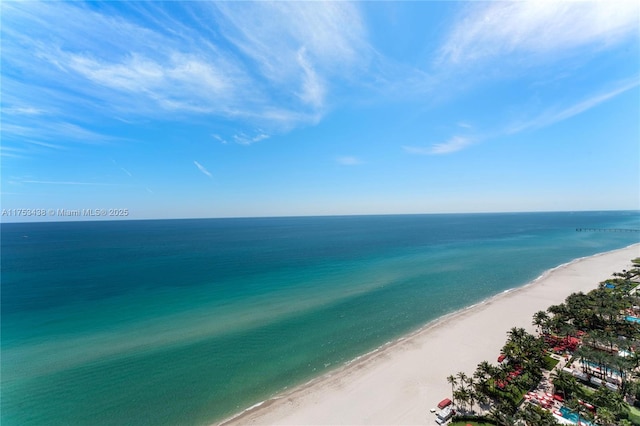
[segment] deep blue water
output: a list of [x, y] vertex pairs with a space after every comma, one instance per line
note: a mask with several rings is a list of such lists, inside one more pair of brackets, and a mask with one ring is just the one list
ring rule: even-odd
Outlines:
[[576, 213], [539, 213], [224, 219], [2, 224], [2, 291], [1, 296], [2, 366], [1, 425], [106, 424], [207, 424], [228, 416], [276, 393], [337, 366], [448, 313], [534, 279], [545, 270], [580, 257], [627, 246], [640, 240], [639, 232], [576, 232], [576, 228], [640, 228], [639, 212], [580, 212]]

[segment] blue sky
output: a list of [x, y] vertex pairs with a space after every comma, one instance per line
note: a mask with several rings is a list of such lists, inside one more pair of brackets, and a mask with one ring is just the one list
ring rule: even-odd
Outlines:
[[[103, 2], [1, 2], [2, 25], [1, 126], [1, 175], [2, 209], [128, 209], [128, 219], [153, 218], [620, 209], [640, 209], [640, 12], [638, 2], [364, 2], [360, 3], [226, 2]], [[36, 220], [4, 215], [1, 220]], [[63, 219], [49, 214], [44, 220]]]

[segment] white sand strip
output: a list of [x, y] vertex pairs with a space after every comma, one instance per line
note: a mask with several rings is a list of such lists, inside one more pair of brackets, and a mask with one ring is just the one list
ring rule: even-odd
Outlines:
[[508, 330], [513, 327], [522, 327], [533, 333], [532, 318], [534, 313], [551, 305], [561, 303], [572, 292], [589, 291], [612, 274], [631, 267], [630, 260], [640, 256], [640, 245], [634, 245], [627, 248], [580, 259], [549, 271], [529, 285], [497, 296], [483, 303], [430, 324], [416, 333], [307, 384], [266, 402], [228, 421], [229, 424], [292, 425], [354, 425], [369, 424], [386, 425], [435, 424], [435, 415], [428, 411], [442, 399], [451, 396], [451, 387], [445, 378], [460, 371], [471, 375], [479, 362], [486, 360], [495, 364]]

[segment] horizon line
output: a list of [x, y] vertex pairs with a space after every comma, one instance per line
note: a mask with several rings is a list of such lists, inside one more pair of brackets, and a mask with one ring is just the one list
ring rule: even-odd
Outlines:
[[515, 211], [492, 211], [470, 212], [437, 212], [415, 213], [374, 213], [328, 214], [292, 215], [254, 216], [225, 216], [203, 217], [183, 217], [161, 218], [138, 218], [104, 219], [66, 220], [56, 218], [52, 220], [28, 221], [30, 220], [16, 221], [8, 221], [0, 220], [0, 226], [4, 224], [27, 224], [50, 223], [80, 223], [113, 222], [154, 221], [189, 220], [218, 220], [241, 219], [284, 219], [307, 218], [330, 218], [363, 217], [402, 216], [426, 216], [449, 215], [482, 215], [529, 214], [562, 213], [606, 213], [621, 212], [636, 213], [640, 214], [640, 209], [601, 209], [596, 210], [547, 210], [525, 211], [513, 210]]

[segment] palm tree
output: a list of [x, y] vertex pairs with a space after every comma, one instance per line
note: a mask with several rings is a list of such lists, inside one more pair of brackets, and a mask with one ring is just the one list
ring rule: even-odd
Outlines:
[[487, 361], [485, 360], [478, 364], [476, 371], [473, 376], [480, 380], [486, 380], [493, 376], [494, 371], [494, 367]]
[[583, 373], [587, 373], [587, 367], [586, 360], [592, 360], [595, 356], [594, 354], [596, 350], [586, 345], [582, 345], [576, 350], [575, 355], [579, 360], [582, 366]]
[[620, 393], [612, 391], [605, 387], [601, 387], [593, 393], [592, 398], [593, 404], [601, 408], [607, 408], [616, 415], [626, 412], [628, 407]]
[[627, 389], [629, 384], [628, 376], [632, 373], [634, 367], [633, 364], [633, 360], [629, 359], [625, 357], [616, 356], [613, 361], [613, 366], [618, 370], [622, 382], [621, 391], [624, 397], [629, 393]]
[[473, 377], [469, 377], [466, 382], [467, 386], [466, 390], [468, 395], [468, 399], [470, 403], [470, 407], [473, 415], [475, 413], [474, 408], [475, 403], [478, 398], [476, 392], [476, 384]]
[[561, 391], [564, 399], [567, 400], [567, 394], [571, 394], [578, 389], [578, 384], [575, 378], [569, 373], [559, 370], [561, 371], [554, 371], [551, 376], [552, 382], [556, 389]]
[[503, 349], [503, 353], [517, 364], [521, 364], [526, 359], [532, 344], [534, 337], [530, 335], [522, 328], [513, 327], [508, 332], [508, 337]]
[[466, 405], [469, 401], [469, 394], [467, 388], [467, 384], [468, 376], [463, 372], [457, 372], [458, 383], [461, 387], [458, 389], [456, 399], [460, 399], [460, 403], [464, 403], [466, 409]]
[[640, 395], [640, 382], [636, 381], [629, 381], [624, 388], [623, 388], [630, 399], [627, 401], [633, 402], [634, 398], [636, 401], [638, 396]]
[[610, 410], [605, 407], [601, 407], [597, 409], [596, 420], [597, 424], [605, 426], [616, 425], [616, 416]]
[[550, 318], [550, 316], [544, 311], [539, 311], [534, 314], [532, 324], [538, 328], [538, 332], [543, 332], [541, 333], [546, 334], [547, 330], [547, 325]]
[[556, 329], [556, 333], [559, 335], [563, 335], [565, 338], [569, 338], [570, 336], [575, 335], [577, 330], [576, 329], [572, 324], [564, 321], [557, 321], [559, 322], [555, 322]]
[[515, 417], [519, 420], [523, 421], [525, 425], [529, 426], [533, 426], [538, 424], [539, 419], [538, 415], [531, 404], [526, 404], [522, 409], [518, 411]]
[[519, 344], [524, 339], [527, 334], [524, 328], [512, 327], [508, 332], [508, 341], [511, 341], [517, 344]]
[[499, 425], [504, 426], [510, 426], [514, 425], [516, 420], [514, 417], [515, 411], [511, 405], [504, 402], [505, 401], [500, 400], [490, 411], [490, 415]]
[[627, 412], [628, 408], [628, 404], [624, 400], [621, 394], [617, 392], [613, 392], [613, 397], [610, 401], [608, 407], [616, 416], [622, 415], [622, 414]]
[[464, 411], [467, 411], [466, 408], [469, 401], [469, 393], [467, 389], [461, 387], [454, 392], [455, 399], [458, 400], [458, 407], [462, 410], [464, 407]]
[[447, 377], [448, 384], [449, 383], [450, 383], [452, 387], [452, 396], [453, 402], [455, 405], [455, 386], [457, 385], [457, 381], [455, 376], [453, 375], [451, 375]]
[[490, 379], [496, 376], [496, 368], [486, 361], [482, 361], [477, 367], [475, 372], [473, 376], [476, 380], [474, 387], [474, 389], [476, 392], [476, 398], [478, 402], [482, 404], [486, 404], [491, 396], [489, 382]]
[[491, 397], [489, 382], [488, 380], [476, 382], [474, 389], [475, 393], [475, 398], [478, 404], [486, 406], [489, 402]]
[[550, 412], [538, 407], [531, 404], [527, 404], [517, 413], [516, 418], [522, 420], [528, 426], [554, 426], [559, 424]]
[[499, 382], [505, 382], [509, 374], [509, 368], [508, 366], [504, 364], [497, 368], [493, 377], [494, 379], [494, 383]]
[[574, 293], [567, 297], [565, 303], [567, 310], [567, 315], [575, 326], [582, 329], [589, 328], [592, 324], [593, 315], [592, 304], [593, 299], [591, 295], [588, 295], [581, 292]]
[[554, 317], [558, 316], [559, 317], [564, 317], [567, 313], [567, 308], [564, 304], [561, 304], [557, 305], [551, 305], [546, 311], [554, 315]]

